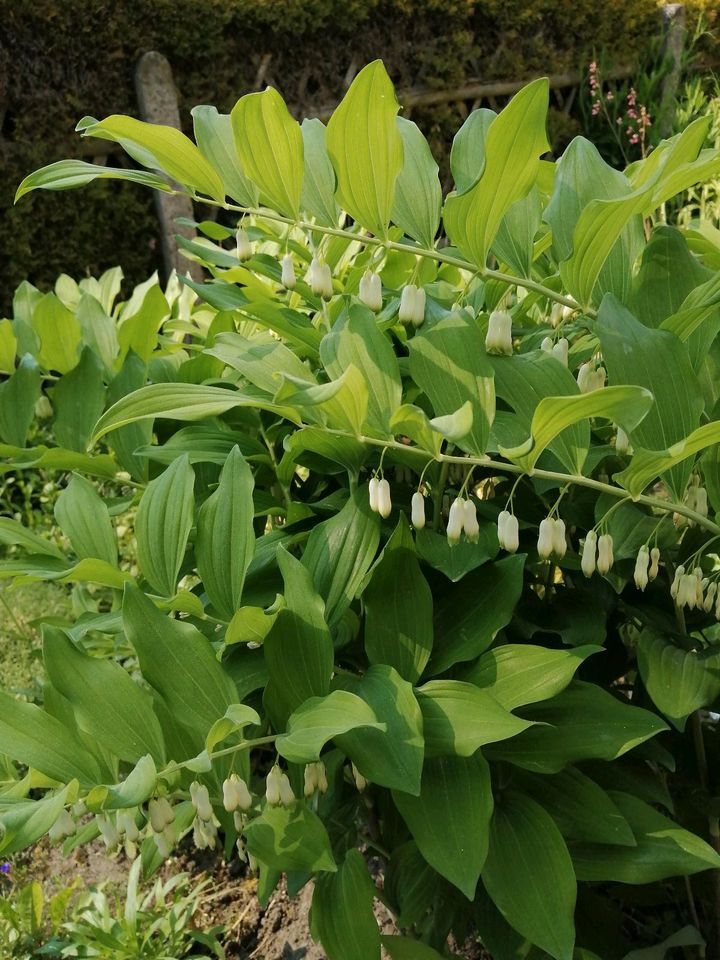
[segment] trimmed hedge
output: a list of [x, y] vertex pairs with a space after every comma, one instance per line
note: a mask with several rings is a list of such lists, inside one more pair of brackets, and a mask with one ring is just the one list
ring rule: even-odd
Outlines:
[[[534, 0], [365, 0], [119, 0], [111, 5], [104, 0], [34, 0], [30, 3], [0, 0], [0, 92], [2, 135], [0, 142], [0, 309], [7, 310], [11, 290], [24, 278], [46, 286], [62, 271], [77, 276], [121, 263], [130, 282], [137, 282], [160, 264], [152, 196], [134, 185], [99, 183], [77, 195], [37, 194], [12, 208], [14, 188], [28, 171], [59, 158], [78, 155], [80, 143], [72, 128], [84, 114], [136, 113], [132, 71], [140, 54], [156, 48], [169, 58], [179, 89], [184, 122], [192, 105], [208, 101], [227, 111], [242, 93], [271, 82], [301, 111], [339, 99], [349, 70], [382, 56], [398, 86], [451, 87], [470, 79], [519, 79], [539, 73], [578, 69], [588, 62], [593, 49], [607, 48], [616, 62], [635, 62], [659, 24], [655, 0]], [[412, 112], [441, 156], [459, 119], [457, 104]], [[562, 141], [576, 132], [563, 115]], [[704, 6], [716, 16], [717, 0]]]

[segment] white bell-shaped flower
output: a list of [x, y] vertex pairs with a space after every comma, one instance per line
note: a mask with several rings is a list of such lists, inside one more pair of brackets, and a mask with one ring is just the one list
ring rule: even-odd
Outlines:
[[495, 310], [490, 313], [485, 343], [487, 354], [511, 355], [513, 351], [512, 340], [512, 318], [509, 312], [502, 310]]
[[416, 530], [420, 530], [424, 528], [426, 523], [425, 508], [425, 499], [423, 495], [420, 491], [416, 491], [411, 498], [411, 521], [413, 526]]
[[377, 513], [379, 509], [378, 493], [379, 483], [379, 479], [376, 477], [372, 477], [369, 482], [368, 486], [369, 500], [369, 504], [370, 508], [373, 512]]
[[613, 547], [613, 539], [611, 535], [607, 534], [603, 534], [598, 539], [598, 550], [597, 569], [600, 574], [604, 575], [608, 573], [612, 567], [614, 562]]
[[285, 254], [282, 259], [281, 264], [281, 280], [282, 286], [289, 290], [295, 289], [296, 283], [296, 275], [292, 256], [289, 254]]
[[547, 517], [542, 520], [539, 526], [537, 550], [541, 559], [548, 559], [553, 552], [554, 546], [554, 533], [555, 523], [552, 517]]
[[190, 794], [191, 800], [199, 818], [204, 821], [210, 821], [213, 817], [213, 809], [210, 801], [208, 788], [197, 781], [193, 781], [190, 786]]
[[569, 345], [568, 341], [565, 337], [561, 337], [552, 347], [552, 356], [565, 366], [568, 367], [568, 357]]
[[653, 581], [657, 578], [659, 570], [660, 552], [659, 548], [655, 547], [650, 552], [650, 565], [648, 575], [650, 581]]
[[392, 509], [391, 492], [389, 482], [384, 478], [378, 482], [377, 499], [377, 512], [385, 519], [390, 516]]
[[241, 262], [247, 260], [252, 257], [253, 252], [252, 245], [247, 232], [244, 228], [240, 227], [236, 233], [236, 249], [238, 258]]
[[379, 312], [382, 308], [383, 303], [382, 298], [382, 288], [380, 276], [372, 271], [366, 270], [360, 281], [359, 288], [359, 298], [362, 303], [375, 313]]
[[463, 529], [468, 540], [472, 543], [477, 543], [479, 539], [479, 534], [480, 530], [477, 515], [477, 510], [472, 498], [468, 498], [464, 503], [463, 514]]
[[637, 556], [634, 571], [634, 581], [638, 589], [644, 591], [649, 581], [649, 571], [650, 557], [648, 545], [642, 545]]
[[553, 553], [559, 558], [564, 557], [567, 549], [566, 532], [565, 522], [559, 518], [554, 520], [552, 543], [553, 541]]
[[586, 578], [591, 578], [596, 569], [597, 561], [597, 534], [595, 530], [589, 530], [585, 538], [581, 558], [581, 569]]
[[458, 543], [463, 532], [465, 515], [465, 502], [463, 498], [457, 497], [450, 506], [446, 533], [448, 541], [452, 546]]

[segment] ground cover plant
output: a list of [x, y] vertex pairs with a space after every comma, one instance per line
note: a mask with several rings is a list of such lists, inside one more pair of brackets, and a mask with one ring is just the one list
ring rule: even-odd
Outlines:
[[[548, 87], [542, 79], [523, 88], [500, 113], [476, 110], [457, 133], [451, 153], [455, 189], [444, 201], [429, 147], [415, 125], [403, 118], [381, 62], [362, 70], [328, 123], [294, 121], [276, 90], [244, 96], [229, 116], [204, 105], [193, 110], [196, 144], [174, 130], [118, 116], [79, 122], [82, 134], [117, 140], [144, 169], [116, 170], [65, 160], [31, 174], [17, 190], [60, 189], [114, 176], [164, 191], [181, 190], [239, 215], [238, 231], [201, 222], [202, 238], [182, 246], [210, 272], [206, 284], [185, 280], [179, 309], [158, 287], [152, 311], [115, 307], [89, 289], [95, 319], [84, 325], [59, 296], [30, 296], [2, 334], [12, 373], [0, 390], [0, 419], [32, 418], [25, 390], [76, 396], [73, 443], [58, 434], [38, 453], [5, 427], [3, 452], [12, 466], [40, 462], [67, 479], [54, 507], [62, 543], [9, 518], [0, 529], [13, 552], [0, 566], [3, 577], [88, 583], [106, 589], [104, 602], [44, 627], [44, 706], [0, 697], [0, 749], [9, 759], [0, 801], [0, 855], [9, 855], [48, 833], [68, 849], [99, 836], [154, 871], [183, 836], [247, 859], [265, 901], [285, 874], [291, 894], [313, 879], [312, 930], [331, 960], [440, 957], [470, 933], [496, 957], [618, 958], [642, 947], [717, 956], [720, 878], [715, 703], [719, 693], [717, 508], [720, 504], [717, 407], [718, 245], [712, 233], [670, 226], [658, 214], [668, 200], [720, 170], [719, 152], [703, 148], [710, 119], [701, 118], [622, 172], [608, 168], [590, 142], [578, 137], [556, 163], [545, 160]], [[114, 517], [131, 508], [137, 553], [119, 560]], [[394, 912], [399, 933], [382, 937], [371, 905], [377, 896]], [[103, 496], [102, 478], [118, 486], [118, 498]]]

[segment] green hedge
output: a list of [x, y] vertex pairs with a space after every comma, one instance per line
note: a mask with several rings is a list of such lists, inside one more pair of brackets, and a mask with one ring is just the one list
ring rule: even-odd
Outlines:
[[[228, 110], [240, 95], [254, 87], [262, 57], [272, 54], [262, 82], [277, 85], [287, 100], [302, 109], [339, 99], [349, 67], [382, 56], [398, 86], [451, 87], [477, 76], [489, 81], [576, 69], [587, 63], [593, 49], [608, 48], [616, 62], [631, 61], [646, 47], [649, 35], [658, 29], [656, 0], [536, 0], [373, 0], [118, 0], [112, 5], [103, 0], [34, 0], [30, 3], [0, 0], [0, 92], [1, 139], [0, 155], [0, 310], [7, 310], [11, 291], [24, 277], [46, 286], [62, 271], [77, 276], [121, 263], [130, 282], [138, 281], [159, 265], [152, 197], [137, 186], [99, 184], [78, 195], [40, 194], [12, 208], [13, 190], [25, 174], [43, 164], [77, 154], [80, 140], [72, 131], [80, 116], [136, 112], [132, 70], [142, 52], [156, 48], [169, 57], [180, 93], [183, 120], [193, 104], [210, 102]], [[449, 105], [412, 113], [441, 155], [458, 121], [458, 106]], [[575, 132], [565, 126], [563, 139]]]

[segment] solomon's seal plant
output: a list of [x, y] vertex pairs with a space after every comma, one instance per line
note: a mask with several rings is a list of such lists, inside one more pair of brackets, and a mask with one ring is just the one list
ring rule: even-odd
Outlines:
[[[146, 311], [116, 309], [59, 330], [45, 299], [26, 305], [2, 335], [12, 347], [12, 373], [0, 392], [3, 423], [25, 378], [61, 397], [82, 364], [96, 372], [97, 418], [75, 453], [61, 441], [43, 454], [65, 486], [55, 515], [67, 546], [4, 520], [2, 540], [15, 546], [2, 575], [93, 583], [106, 599], [73, 621], [45, 626], [45, 706], [1, 698], [0, 750], [18, 764], [1, 794], [3, 856], [52, 831], [68, 849], [101, 833], [111, 849], [128, 841], [150, 873], [185, 835], [247, 858], [265, 901], [285, 874], [291, 895], [313, 879], [312, 931], [331, 960], [443, 956], [449, 943], [475, 931], [495, 957], [612, 958], [677, 935], [685, 945], [716, 936], [718, 855], [717, 738], [711, 708], [720, 694], [720, 630], [712, 600], [717, 596], [720, 489], [716, 375], [720, 305], [717, 238], [669, 226], [656, 214], [670, 197], [720, 170], [718, 153], [703, 149], [708, 123], [701, 119], [622, 172], [608, 168], [590, 142], [578, 137], [556, 163], [546, 159], [547, 82], [529, 83], [501, 112], [473, 111], [455, 137], [451, 160], [455, 188], [443, 201], [435, 162], [417, 126], [402, 117], [383, 65], [376, 61], [359, 74], [330, 120], [295, 122], [275, 89], [242, 97], [229, 116], [205, 106], [193, 110], [196, 143], [174, 130], [118, 116], [80, 121], [82, 134], [119, 141], [147, 169], [115, 170], [67, 160], [30, 174], [17, 191], [70, 188], [100, 177], [122, 177], [237, 214], [237, 229], [203, 221], [200, 239], [178, 241], [210, 274], [203, 284], [185, 278], [180, 309], [157, 288]], [[119, 562], [114, 527], [118, 507], [131, 513], [138, 555]], [[396, 917], [398, 934], [382, 937], [371, 906], [378, 896]], [[109, 503], [89, 480], [110, 472], [122, 495]], [[7, 456], [31, 459], [19, 430]]]

